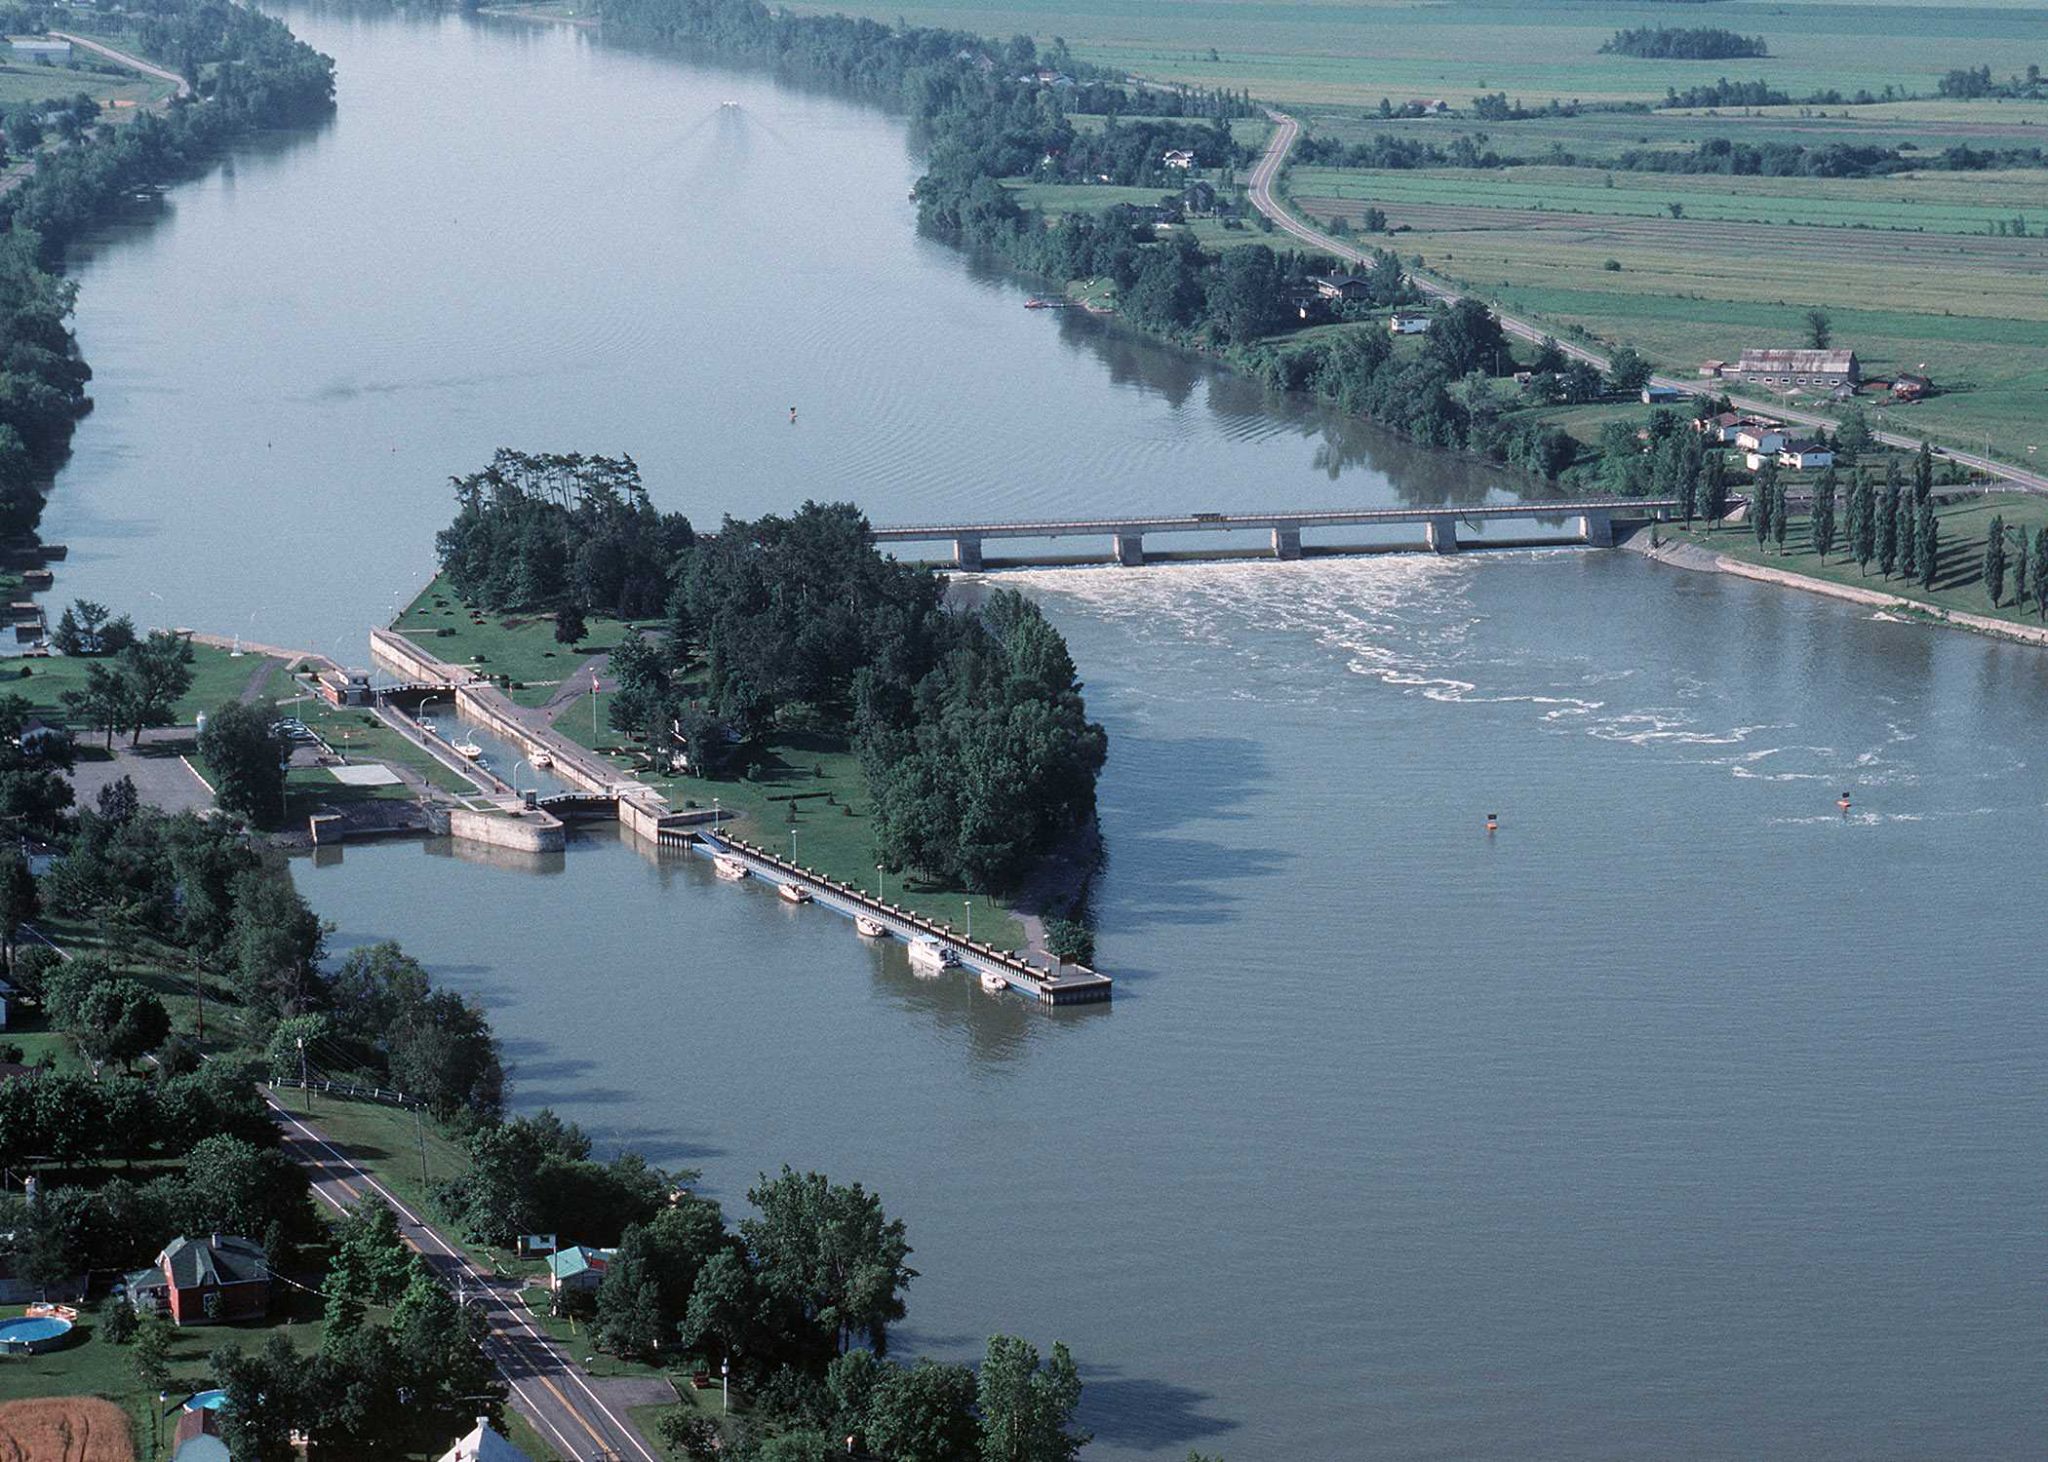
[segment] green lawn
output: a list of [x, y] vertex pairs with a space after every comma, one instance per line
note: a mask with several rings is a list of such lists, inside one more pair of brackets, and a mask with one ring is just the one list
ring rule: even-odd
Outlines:
[[472, 666], [481, 673], [511, 677], [511, 697], [522, 705], [544, 705], [562, 681], [590, 656], [616, 648], [626, 627], [619, 621], [593, 616], [588, 620], [589, 634], [573, 649], [556, 644], [552, 616], [491, 614], [462, 604], [443, 578], [437, 577], [390, 627], [414, 640], [428, 653], [451, 664]]
[[16, 63], [0, 64], [0, 105], [72, 97], [82, 92], [99, 101], [103, 108], [115, 103], [126, 103], [120, 110], [131, 112], [171, 94], [172, 86], [125, 71], [116, 76], [82, 68]]
[[[235, 657], [227, 650], [196, 643], [193, 647], [193, 685], [173, 710], [179, 724], [190, 725], [198, 714], [238, 699], [266, 664], [281, 672], [284, 661], [251, 654]], [[94, 659], [55, 656], [4, 662], [0, 692], [22, 695], [36, 710], [64, 716], [63, 691], [82, 687]], [[270, 684], [271, 693], [289, 693], [291, 683], [280, 674], [273, 674]]]
[[[793, 844], [798, 861], [830, 877], [872, 892], [877, 886], [870, 804], [858, 759], [842, 738], [819, 735], [788, 735], [774, 739], [752, 780], [673, 777], [644, 770], [644, 757], [618, 751], [623, 738], [608, 725], [609, 693], [600, 693], [597, 706], [599, 731], [593, 736], [589, 708], [580, 702], [559, 715], [555, 728], [584, 746], [618, 755], [618, 761], [666, 796], [676, 808], [718, 806], [739, 816], [726, 825], [739, 836], [788, 857]], [[967, 891], [953, 886], [927, 886], [888, 874], [883, 885], [887, 899], [935, 920], [965, 926]], [[1000, 947], [1022, 947], [1023, 928], [998, 900], [974, 895], [974, 935]]]
[[2039, 626], [2043, 621], [2035, 610], [2013, 605], [2010, 567], [2005, 587], [2006, 603], [1995, 608], [1990, 604], [1981, 573], [1988, 526], [1993, 516], [2002, 516], [2008, 528], [2023, 527], [2031, 538], [2036, 529], [2048, 525], [2048, 500], [2031, 494], [1984, 494], [1937, 506], [1939, 557], [1937, 577], [1931, 590], [1895, 575], [1887, 581], [1873, 562], [1867, 574], [1846, 556], [1840, 543], [1840, 514], [1836, 549], [1824, 563], [1812, 551], [1809, 517], [1795, 517], [1789, 522], [1785, 552], [1759, 546], [1750, 527], [1739, 523], [1710, 531], [1696, 525], [1692, 531], [1664, 524], [1659, 531], [1668, 537], [1693, 542], [1735, 558], [1889, 594], [1935, 607]]

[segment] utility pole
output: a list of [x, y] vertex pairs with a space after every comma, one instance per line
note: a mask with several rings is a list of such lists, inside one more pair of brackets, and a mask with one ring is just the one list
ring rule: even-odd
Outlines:
[[416, 1126], [416, 1134], [421, 1164], [421, 1184], [423, 1193], [429, 1189], [427, 1158], [424, 1140], [423, 1113], [420, 1106], [415, 1106]]
[[307, 1079], [307, 1064], [305, 1054], [303, 1037], [298, 1037], [296, 1043], [299, 1058], [300, 1074], [304, 1109], [310, 1114], [311, 1098], [310, 1084]]

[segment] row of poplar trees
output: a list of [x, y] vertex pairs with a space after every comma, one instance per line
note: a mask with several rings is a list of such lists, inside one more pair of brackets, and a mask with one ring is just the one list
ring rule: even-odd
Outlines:
[[[1838, 548], [1866, 574], [1874, 561], [1886, 580], [1896, 574], [1929, 590], [1934, 586], [1941, 550], [1939, 522], [1932, 506], [1933, 461], [1930, 449], [1923, 442], [1908, 486], [1896, 458], [1887, 463], [1883, 484], [1874, 484], [1858, 469], [1845, 492], [1835, 468], [1825, 469], [1815, 485], [1810, 511], [1812, 549], [1824, 561]], [[1993, 608], [2009, 602], [2024, 609], [2030, 602], [2040, 617], [2048, 620], [2048, 526], [2037, 528], [2030, 537], [2024, 527], [2009, 527], [1995, 514], [1987, 530], [1982, 559], [1982, 581]], [[1775, 463], [1760, 467], [1752, 493], [1751, 524], [1759, 544], [1784, 549], [1788, 517], [1786, 494]]]

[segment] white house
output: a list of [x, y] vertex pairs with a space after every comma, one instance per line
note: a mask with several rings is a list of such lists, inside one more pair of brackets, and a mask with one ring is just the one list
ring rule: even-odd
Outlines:
[[1414, 335], [1428, 333], [1433, 319], [1428, 315], [1406, 314], [1397, 312], [1389, 318], [1389, 332], [1397, 336]]
[[1736, 446], [1748, 453], [1773, 455], [1781, 451], [1787, 443], [1787, 437], [1781, 428], [1753, 421], [1744, 423], [1738, 431], [1734, 439]]
[[1818, 470], [1834, 464], [1834, 454], [1829, 447], [1810, 441], [1789, 442], [1779, 451], [1778, 460], [1781, 465], [1798, 470]]
[[1162, 162], [1165, 167], [1174, 169], [1187, 170], [1194, 166], [1195, 157], [1193, 152], [1188, 150], [1168, 150], [1163, 153]]

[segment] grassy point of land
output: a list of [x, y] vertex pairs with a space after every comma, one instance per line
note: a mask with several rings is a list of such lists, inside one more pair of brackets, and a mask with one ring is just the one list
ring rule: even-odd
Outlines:
[[[466, 606], [445, 579], [437, 576], [390, 627], [416, 641], [428, 653], [450, 664], [470, 666], [482, 674], [511, 678], [510, 696], [522, 706], [545, 705], [563, 681], [590, 657], [616, 648], [628, 626], [619, 621], [594, 615], [588, 619], [588, 633], [574, 648], [555, 642], [553, 616], [528, 614], [500, 615]], [[660, 628], [652, 620], [641, 627]]]
[[[259, 674], [270, 672], [269, 693], [281, 696], [290, 693], [291, 682], [281, 675], [285, 661], [254, 654], [235, 656], [228, 650], [204, 644], [193, 644], [193, 684], [172, 711], [178, 724], [191, 725], [197, 715], [240, 698]], [[67, 714], [62, 698], [64, 691], [83, 687], [91, 665], [104, 662], [85, 657], [54, 656], [10, 661], [0, 671], [0, 694], [20, 694], [35, 710], [61, 718]]]

